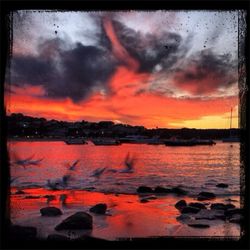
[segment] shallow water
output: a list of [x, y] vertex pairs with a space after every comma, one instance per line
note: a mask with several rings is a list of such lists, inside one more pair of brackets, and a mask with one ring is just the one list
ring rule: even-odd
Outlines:
[[[93, 188], [97, 191], [105, 192], [126, 193], [135, 193], [138, 186], [145, 185], [152, 187], [160, 185], [166, 187], [180, 186], [189, 191], [189, 195], [194, 195], [203, 190], [215, 192], [217, 196], [240, 195], [240, 143], [235, 143], [231, 144], [218, 142], [213, 146], [177, 147], [168, 147], [164, 145], [124, 144], [117, 146], [95, 146], [90, 142], [86, 145], [67, 145], [63, 142], [58, 141], [54, 142], [12, 142], [8, 143], [11, 162], [18, 158], [22, 159], [33, 156], [33, 159], [43, 159], [39, 165], [27, 166], [26, 168], [16, 165], [11, 165], [11, 178], [20, 177], [12, 183], [12, 186], [21, 187], [30, 187], [34, 186], [45, 187], [48, 179], [54, 180], [61, 177], [65, 174], [70, 173], [72, 177], [67, 188], [68, 189], [84, 189]], [[118, 173], [125, 167], [124, 160], [128, 153], [136, 159], [133, 173]], [[99, 178], [95, 177], [90, 177], [95, 169], [106, 167], [105, 171]], [[77, 159], [81, 160], [73, 172], [69, 170], [67, 164], [72, 163]], [[229, 188], [217, 188], [216, 184], [223, 182], [229, 184]], [[107, 171], [109, 168], [119, 171], [115, 173]]]

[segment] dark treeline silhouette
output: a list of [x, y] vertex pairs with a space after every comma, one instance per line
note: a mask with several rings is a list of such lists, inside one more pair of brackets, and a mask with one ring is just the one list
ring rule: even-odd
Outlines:
[[120, 137], [124, 137], [128, 135], [139, 135], [151, 137], [157, 137], [165, 139], [168, 139], [172, 137], [179, 137], [185, 139], [197, 138], [204, 139], [221, 139], [230, 136], [239, 136], [239, 129], [192, 129], [186, 128], [176, 129], [160, 128], [148, 129], [142, 126], [133, 126], [126, 124], [115, 124], [114, 122], [110, 121], [91, 122], [85, 121], [71, 122], [52, 120], [47, 120], [44, 118], [36, 118], [17, 113], [19, 114], [14, 113], [7, 117], [7, 133], [9, 138], [53, 138], [58, 139], [68, 137], [109, 137], [113, 138]]

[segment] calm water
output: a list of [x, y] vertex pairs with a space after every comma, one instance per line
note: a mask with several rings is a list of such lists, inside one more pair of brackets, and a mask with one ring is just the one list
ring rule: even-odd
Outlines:
[[[189, 191], [190, 195], [195, 195], [202, 190], [211, 191], [220, 196], [235, 195], [239, 195], [240, 191], [240, 143], [234, 143], [232, 147], [229, 143], [223, 143], [219, 142], [214, 146], [178, 147], [168, 147], [161, 145], [125, 144], [118, 146], [96, 146], [91, 143], [87, 145], [67, 145], [63, 142], [9, 142], [9, 149], [11, 161], [17, 158], [23, 159], [34, 155], [33, 160], [43, 158], [39, 166], [29, 166], [25, 169], [20, 166], [11, 166], [11, 178], [18, 177], [12, 184], [12, 186], [23, 187], [32, 187], [36, 186], [46, 187], [46, 183], [48, 179], [53, 180], [60, 178], [65, 174], [71, 173], [72, 177], [69, 183], [68, 189], [84, 189], [95, 188], [94, 191], [125, 193], [136, 193], [136, 188], [140, 185], [146, 185], [152, 187], [159, 185], [166, 187], [180, 186]], [[115, 173], [107, 171], [109, 168], [120, 170], [124, 168], [124, 160], [128, 152], [135, 157], [135, 169], [134, 173]], [[106, 167], [106, 171], [99, 178], [91, 177], [94, 169]], [[78, 159], [81, 160], [74, 171], [69, 171], [67, 165]], [[221, 182], [229, 184], [229, 188], [223, 189], [216, 187], [216, 184]]]

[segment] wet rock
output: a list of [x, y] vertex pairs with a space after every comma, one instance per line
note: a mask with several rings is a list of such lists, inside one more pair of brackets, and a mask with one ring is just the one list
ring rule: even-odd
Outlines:
[[140, 193], [152, 193], [153, 191], [153, 189], [149, 187], [145, 186], [141, 186], [137, 188], [137, 192]]
[[234, 223], [241, 224], [243, 221], [243, 216], [240, 214], [236, 214], [232, 215], [232, 216], [229, 220], [229, 222]]
[[104, 203], [100, 203], [98, 204], [97, 204], [94, 206], [90, 208], [90, 212], [98, 214], [105, 214], [105, 213], [107, 209], [107, 205]]
[[26, 196], [23, 198], [28, 199], [39, 199], [41, 197], [39, 196], [35, 196], [30, 195]]
[[184, 207], [181, 211], [181, 213], [197, 213], [201, 210], [199, 208], [188, 206]]
[[104, 239], [91, 236], [82, 236], [74, 240], [77, 241], [88, 241], [93, 242], [91, 241], [96, 242], [105, 242], [103, 241], [107, 242], [109, 240]]
[[204, 219], [209, 220], [213, 220], [220, 219], [224, 220], [225, 218], [224, 211], [222, 210], [214, 210], [202, 209], [195, 215], [195, 219], [198, 220]]
[[19, 195], [26, 194], [24, 191], [20, 190], [19, 190], [15, 192], [15, 195]]
[[40, 208], [40, 212], [42, 216], [57, 216], [62, 215], [62, 211], [58, 208], [54, 207], [46, 207], [41, 209]]
[[139, 201], [142, 203], [146, 203], [150, 201], [146, 198], [144, 198]]
[[208, 192], [201, 192], [198, 194], [198, 198], [196, 198], [200, 201], [214, 199], [216, 197], [214, 193]]
[[9, 233], [11, 240], [17, 240], [15, 241], [26, 240], [35, 240], [36, 238], [37, 233], [37, 229], [34, 227], [29, 227], [16, 225], [12, 225], [11, 227], [10, 225], [10, 231]]
[[149, 197], [144, 197], [149, 200], [154, 200], [158, 198], [155, 196], [147, 196]]
[[52, 235], [48, 235], [47, 240], [56, 241], [68, 241], [71, 239], [68, 237], [63, 235], [57, 234], [50, 234]]
[[192, 221], [192, 219], [189, 215], [185, 214], [181, 214], [180, 216], [176, 217], [176, 220], [185, 224], [186, 224]]
[[188, 224], [188, 226], [196, 228], [208, 228], [211, 226], [207, 224]]
[[88, 229], [92, 229], [93, 227], [93, 220], [91, 215], [85, 212], [78, 212], [70, 216], [64, 220], [59, 224], [55, 227], [55, 230], [67, 230]]
[[243, 212], [243, 210], [238, 208], [232, 208], [234, 209], [229, 209], [225, 211], [225, 216], [230, 217], [236, 214], [242, 214]]
[[54, 195], [44, 195], [43, 198], [52, 199], [56, 199], [56, 196]]
[[181, 200], [179, 201], [175, 204], [175, 208], [179, 210], [182, 210], [185, 206], [186, 208], [187, 204], [185, 200]]
[[188, 192], [178, 187], [175, 187], [171, 189], [171, 193], [173, 193], [179, 195], [186, 195]]
[[215, 203], [211, 204], [210, 208], [213, 209], [222, 210], [226, 210], [226, 205], [222, 203]]
[[202, 203], [196, 202], [192, 202], [188, 204], [188, 206], [195, 207], [201, 209], [206, 209], [206, 206]]
[[226, 204], [225, 207], [226, 205], [226, 209], [232, 209], [236, 208], [235, 205], [231, 204]]
[[222, 183], [220, 183], [216, 185], [216, 187], [221, 188], [228, 188], [228, 184]]
[[172, 192], [171, 191], [171, 189], [166, 188], [159, 186], [158, 186], [154, 189], [154, 193], [160, 194], [164, 194]]

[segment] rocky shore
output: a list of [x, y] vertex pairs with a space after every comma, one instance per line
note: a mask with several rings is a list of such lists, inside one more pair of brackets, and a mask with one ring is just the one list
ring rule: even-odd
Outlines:
[[[170, 189], [158, 186], [152, 187], [140, 186], [137, 190], [137, 194], [132, 195], [118, 194], [107, 194], [85, 191], [60, 190], [54, 191], [43, 189], [38, 189], [12, 190], [11, 201], [11, 220], [10, 233], [12, 240], [25, 239], [46, 239], [56, 241], [89, 240], [102, 241], [111, 240], [111, 241], [123, 238], [136, 237], [142, 238], [172, 236], [191, 236], [208, 237], [212, 236], [229, 237], [240, 237], [240, 226], [243, 220], [243, 213], [239, 203], [239, 197], [230, 197], [234, 199], [230, 199], [223, 197], [216, 197], [216, 194], [205, 192], [201, 192], [195, 197], [189, 197], [187, 191], [179, 187], [175, 187]], [[226, 188], [223, 184], [220, 188]], [[64, 197], [63, 203], [61, 197]]]

